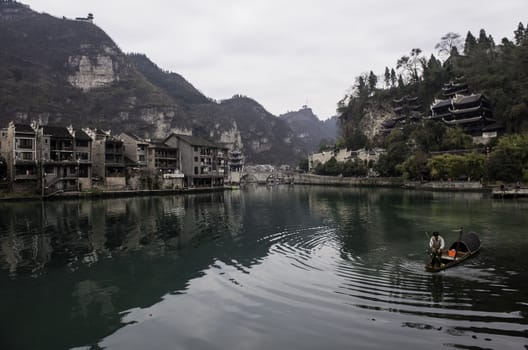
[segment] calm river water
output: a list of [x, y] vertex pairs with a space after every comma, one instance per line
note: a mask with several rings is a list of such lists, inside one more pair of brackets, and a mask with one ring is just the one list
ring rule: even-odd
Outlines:
[[[304, 349], [528, 349], [528, 202], [493, 200], [482, 194], [463, 194], [420, 192], [404, 192], [399, 190], [277, 186], [272, 188], [258, 187], [238, 191], [187, 195], [85, 201], [0, 203], [0, 348], [5, 350], [44, 349]], [[438, 274], [425, 272], [427, 233], [438, 229], [448, 242], [458, 238], [455, 228], [478, 231], [484, 244], [481, 253], [464, 264]]]

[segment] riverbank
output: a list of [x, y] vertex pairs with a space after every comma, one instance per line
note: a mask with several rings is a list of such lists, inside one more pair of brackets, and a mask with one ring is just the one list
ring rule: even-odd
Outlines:
[[0, 202], [5, 201], [9, 202], [16, 201], [30, 201], [41, 200], [52, 201], [57, 200], [80, 199], [112, 198], [118, 198], [142, 196], [152, 196], [169, 195], [211, 192], [223, 191], [231, 187], [216, 187], [212, 188], [208, 187], [206, 188], [201, 188], [161, 190], [120, 190], [106, 191], [96, 190], [77, 192], [64, 192], [55, 194], [51, 196], [42, 197], [37, 195], [28, 193], [14, 194], [7, 194], [4, 196], [0, 196]]
[[294, 177], [295, 184], [311, 185], [332, 186], [367, 187], [386, 187], [436, 191], [455, 191], [460, 192], [464, 191], [471, 192], [491, 192], [492, 188], [484, 185], [476, 181], [434, 181], [428, 182], [406, 181], [402, 178], [359, 177], [346, 177], [326, 176], [310, 174], [299, 174]]
[[[518, 190], [511, 193], [498, 190], [498, 186], [488, 186], [476, 181], [432, 181], [428, 182], [406, 181], [402, 178], [360, 177], [350, 177], [328, 176], [309, 174], [296, 174], [294, 177], [294, 183], [299, 185], [322, 186], [367, 187], [376, 187], [397, 188], [414, 190], [464, 192], [483, 192], [492, 194], [494, 198], [514, 198], [528, 196], [528, 189], [519, 192]], [[203, 193], [217, 191], [232, 190], [232, 186], [225, 186], [223, 187], [209, 187], [185, 189], [145, 190], [93, 190], [78, 192], [66, 192], [54, 194], [53, 196], [41, 197], [35, 194], [25, 193], [17, 193], [0, 195], [0, 202], [5, 201], [59, 200], [76, 199], [109, 198], [144, 196], [173, 195], [191, 193]]]

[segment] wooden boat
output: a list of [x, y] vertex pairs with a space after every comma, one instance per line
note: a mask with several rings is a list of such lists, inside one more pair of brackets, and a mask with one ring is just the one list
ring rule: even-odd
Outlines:
[[430, 263], [425, 266], [425, 269], [430, 272], [438, 272], [457, 265], [472, 256], [478, 253], [481, 247], [481, 240], [475, 232], [470, 232], [463, 235], [461, 233], [461, 238], [453, 243], [448, 250], [443, 252], [441, 258], [441, 263], [433, 265]]

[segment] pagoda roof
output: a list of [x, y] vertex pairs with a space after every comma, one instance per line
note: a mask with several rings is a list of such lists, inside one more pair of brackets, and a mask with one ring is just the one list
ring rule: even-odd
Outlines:
[[461, 114], [470, 113], [481, 112], [486, 111], [484, 112], [489, 112], [490, 110], [489, 108], [485, 107], [479, 105], [474, 107], [459, 109], [450, 109], [450, 112], [454, 114]]
[[471, 95], [457, 95], [453, 100], [453, 104], [456, 105], [473, 104], [481, 101], [482, 100], [486, 100], [486, 98], [481, 94], [473, 94]]
[[449, 84], [445, 84], [443, 88], [442, 86], [442, 90], [447, 91], [449, 91], [459, 89], [467, 89], [467, 87], [468, 87], [466, 83], [447, 83]]
[[444, 100], [436, 100], [431, 107], [431, 109], [437, 109], [446, 107], [452, 105], [452, 101], [450, 99], [446, 99]]
[[475, 116], [477, 117], [463, 118], [459, 119], [447, 120], [443, 118], [443, 120], [446, 124], [451, 125], [455, 125], [472, 123], [486, 119], [482, 116]]

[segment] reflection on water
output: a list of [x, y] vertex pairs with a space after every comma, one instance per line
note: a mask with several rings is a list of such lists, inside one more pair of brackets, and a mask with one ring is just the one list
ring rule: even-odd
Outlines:
[[[522, 348], [527, 345], [528, 291], [524, 283], [528, 273], [526, 202], [493, 201], [481, 194], [460, 194], [385, 190], [277, 186], [210, 194], [66, 202], [0, 203], [0, 308], [5, 316], [0, 322], [0, 346], [7, 349], [210, 349], [331, 348], [382, 349], [388, 347], [488, 349]], [[463, 265], [438, 274], [424, 272], [428, 232], [438, 228], [448, 241], [455, 239], [460, 226], [479, 232], [484, 243], [483, 252]]]

